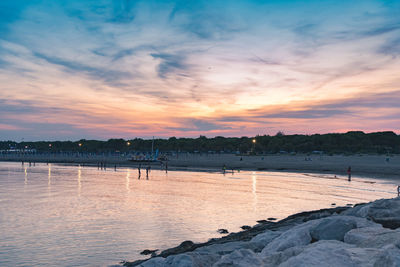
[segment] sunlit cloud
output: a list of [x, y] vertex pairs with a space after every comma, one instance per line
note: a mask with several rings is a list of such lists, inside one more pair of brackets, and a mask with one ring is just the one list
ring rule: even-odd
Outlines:
[[48, 0], [20, 1], [5, 0], [0, 2], [0, 139], [75, 139], [84, 138], [196, 136], [275, 134], [278, 130], [290, 133], [340, 132], [350, 130], [378, 131], [390, 129], [400, 133], [400, 92], [400, 56], [400, 18], [396, 12], [400, 9], [400, 4], [395, 1], [309, 1], [305, 3], [286, 1], [188, 1], [52, 1]]

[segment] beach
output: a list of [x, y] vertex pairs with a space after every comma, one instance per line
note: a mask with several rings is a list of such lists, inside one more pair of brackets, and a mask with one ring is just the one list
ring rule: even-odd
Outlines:
[[[168, 161], [167, 166], [168, 170], [187, 170], [210, 171], [223, 171], [224, 168], [228, 172], [242, 170], [258, 170], [300, 172], [308, 172], [329, 173], [335, 175], [347, 175], [347, 170], [349, 166], [353, 175], [360, 175], [385, 178], [400, 179], [400, 155], [368, 155], [364, 154], [350, 155], [334, 155], [314, 154], [310, 155], [300, 154], [293, 155], [289, 154], [275, 154], [251, 156], [244, 155], [226, 154], [186, 153], [180, 153], [167, 156]], [[27, 164], [35, 162], [61, 163], [72, 164], [82, 164], [94, 166], [99, 166], [103, 163], [106, 164], [106, 168], [123, 167], [135, 167], [140, 165], [143, 167], [150, 165], [154, 168], [159, 169], [166, 169], [166, 161], [148, 162], [134, 162], [130, 161], [130, 157], [125, 155], [119, 155], [103, 154], [99, 155], [78, 153], [74, 154], [60, 153], [52, 154], [0, 154], [0, 161], [12, 161], [23, 162]]]

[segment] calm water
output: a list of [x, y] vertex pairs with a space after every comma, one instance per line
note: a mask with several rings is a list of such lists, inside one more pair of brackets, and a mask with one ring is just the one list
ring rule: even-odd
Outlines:
[[0, 266], [42, 265], [79, 266], [103, 266], [117, 263], [122, 260], [132, 260], [140, 258], [139, 252], [147, 248], [166, 248], [177, 245], [184, 240], [205, 241], [212, 237], [218, 237], [217, 229], [225, 228], [231, 231], [238, 231], [241, 225], [254, 225], [256, 220], [274, 217], [280, 219], [297, 212], [329, 207], [334, 203], [341, 205], [356, 203], [395, 196], [396, 187], [393, 181], [354, 177], [351, 183], [347, 182], [346, 177], [328, 175], [276, 172], [258, 172], [244, 171], [232, 174], [172, 171], [167, 174], [163, 171], [151, 170], [149, 180], [144, 179], [138, 180], [137, 170], [128, 168], [103, 171], [96, 168], [72, 166], [38, 164], [31, 167], [17, 163], [0, 163]]

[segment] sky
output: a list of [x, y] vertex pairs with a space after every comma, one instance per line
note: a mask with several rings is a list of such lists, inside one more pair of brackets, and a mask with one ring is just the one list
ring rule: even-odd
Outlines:
[[28, 141], [43, 140], [65, 140], [149, 137], [248, 136], [274, 134], [281, 131], [287, 134], [305, 134], [339, 132], [358, 130], [366, 132], [389, 131], [400, 133], [400, 1], [378, 0], [291, 1], [287, 0], [214, 0], [137, 1], [129, 0], [0, 0], [0, 140]]

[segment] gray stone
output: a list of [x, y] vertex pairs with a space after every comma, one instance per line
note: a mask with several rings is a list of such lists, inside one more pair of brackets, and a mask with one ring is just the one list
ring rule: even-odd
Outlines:
[[212, 253], [222, 255], [228, 254], [234, 251], [234, 250], [243, 249], [248, 249], [255, 250], [257, 247], [257, 245], [249, 242], [241, 241], [235, 241], [233, 242], [229, 242], [221, 244], [215, 244], [207, 246], [201, 247], [195, 250], [195, 252], [199, 252]]
[[400, 245], [400, 229], [395, 230], [391, 230], [386, 228], [378, 227], [369, 227], [365, 228], [355, 229], [348, 232], [345, 236], [344, 240], [346, 243], [353, 244], [363, 248], [367, 247], [372, 248], [382, 248], [389, 245], [393, 245], [397, 246]]
[[175, 255], [170, 256], [166, 258], [163, 266], [190, 267], [196, 267], [211, 266], [220, 259], [220, 256], [215, 254], [207, 253], [191, 252], [187, 252], [189, 253], [186, 253]]
[[377, 259], [374, 264], [373, 266], [376, 267], [383, 267], [381, 266], [388, 267], [400, 267], [400, 250], [398, 246], [387, 246], [378, 256], [377, 254]]
[[333, 220], [323, 220], [310, 231], [311, 236], [314, 241], [323, 240], [336, 240], [343, 241], [345, 234], [349, 231], [357, 227], [357, 224], [353, 221], [346, 218], [342, 218], [338, 216]]
[[235, 251], [230, 254], [224, 256], [217, 262], [212, 266], [215, 267], [255, 267], [262, 266], [262, 261], [257, 254], [256, 255], [253, 251], [246, 249], [241, 249]]
[[344, 215], [348, 215], [366, 218], [372, 220], [381, 224], [385, 227], [393, 229], [400, 227], [400, 197], [390, 199], [381, 199], [370, 203], [359, 205], [353, 208], [347, 210], [342, 213]]

